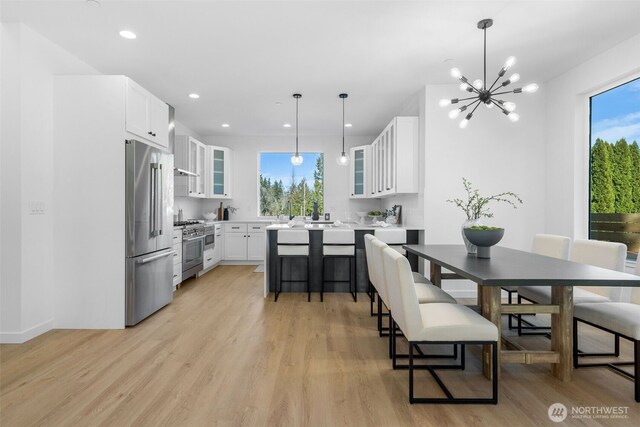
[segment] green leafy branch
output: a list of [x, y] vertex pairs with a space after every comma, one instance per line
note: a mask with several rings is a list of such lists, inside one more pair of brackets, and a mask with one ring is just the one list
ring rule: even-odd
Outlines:
[[452, 203], [463, 210], [467, 216], [467, 220], [474, 220], [483, 217], [492, 218], [494, 214], [489, 211], [488, 204], [493, 201], [506, 203], [517, 209], [518, 205], [523, 203], [522, 199], [515, 193], [511, 192], [505, 192], [486, 197], [481, 196], [478, 189], [474, 189], [470, 181], [463, 177], [463, 185], [467, 194], [466, 201], [458, 198], [452, 199], [448, 199], [447, 202]]

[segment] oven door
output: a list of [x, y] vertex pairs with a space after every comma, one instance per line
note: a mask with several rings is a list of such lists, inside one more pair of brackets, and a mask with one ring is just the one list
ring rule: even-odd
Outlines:
[[183, 249], [182, 253], [183, 263], [183, 279], [189, 277], [203, 269], [204, 235], [196, 237], [183, 239]]
[[215, 244], [215, 234], [213, 233], [209, 234], [206, 234], [205, 236], [204, 247], [205, 245], [205, 250], [209, 249], [213, 249]]

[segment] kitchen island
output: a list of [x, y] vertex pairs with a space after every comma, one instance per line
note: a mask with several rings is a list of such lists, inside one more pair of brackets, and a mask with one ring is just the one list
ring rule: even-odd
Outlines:
[[[310, 223], [303, 226], [297, 226], [292, 229], [305, 229], [309, 230], [309, 274], [311, 294], [320, 292], [322, 276], [323, 240], [323, 231], [336, 227], [331, 224], [323, 223]], [[364, 243], [364, 234], [374, 234], [376, 228], [369, 224], [361, 224], [349, 223], [338, 228], [343, 229], [353, 229], [355, 233], [355, 240], [356, 254], [355, 258], [356, 286], [358, 292], [367, 292], [369, 282]], [[277, 232], [281, 229], [291, 229], [288, 224], [274, 224], [266, 227], [266, 239], [264, 285], [264, 296], [268, 297], [269, 293], [275, 291], [278, 264], [277, 257]], [[325, 264], [325, 284], [324, 293], [349, 292], [349, 282], [331, 282], [335, 280], [348, 280], [348, 259], [326, 259]], [[306, 272], [306, 260], [298, 258], [283, 260], [283, 273], [285, 277], [302, 281], [282, 282], [282, 292], [306, 292], [306, 284], [304, 280]], [[407, 230], [407, 244], [417, 244], [421, 241], [423, 229], [416, 226], [389, 226]], [[418, 271], [418, 257], [409, 253], [408, 258], [413, 271]]]

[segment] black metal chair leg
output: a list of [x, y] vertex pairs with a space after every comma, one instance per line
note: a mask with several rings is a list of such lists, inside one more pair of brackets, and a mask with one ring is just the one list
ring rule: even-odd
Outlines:
[[[522, 314], [518, 314], [517, 316], [518, 322], [517, 331], [518, 329], [518, 336], [521, 336], [522, 334]], [[518, 297], [518, 304], [521, 304], [521, 298], [519, 294]]]
[[640, 340], [636, 340], [634, 343], [634, 371], [635, 377], [634, 381], [635, 385], [635, 398], [636, 402], [640, 402]]
[[413, 344], [412, 346], [410, 342], [409, 345], [409, 400], [412, 405], [414, 402], [414, 383], [413, 360]]
[[[512, 323], [513, 317], [510, 313], [508, 316], [508, 329], [511, 330], [513, 329], [513, 325]], [[507, 291], [508, 295], [508, 304], [512, 305], [512, 293], [511, 291]]]
[[579, 367], [578, 366], [578, 352], [579, 354], [578, 347], [579, 349], [578, 340], [578, 322], [576, 318], [574, 316], [573, 321], [573, 355], [572, 353], [573, 361], [573, 365], [574, 369]]

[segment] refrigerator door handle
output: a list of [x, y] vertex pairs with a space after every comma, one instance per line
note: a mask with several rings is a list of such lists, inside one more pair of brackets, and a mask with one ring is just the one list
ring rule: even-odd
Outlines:
[[151, 210], [150, 214], [151, 218], [151, 236], [155, 238], [158, 234], [157, 226], [158, 206], [158, 197], [157, 190], [158, 184], [157, 163], [150, 163], [151, 171]]
[[155, 260], [175, 254], [175, 251], [172, 251], [168, 252], [152, 256], [148, 258], [144, 258], [136, 262], [139, 264], [144, 264]]
[[156, 207], [155, 196], [155, 176], [154, 165], [153, 162], [150, 166], [150, 209], [149, 213], [150, 219], [150, 234], [152, 237], [155, 236], [155, 217], [156, 219], [155, 212]]
[[156, 210], [156, 214], [159, 219], [154, 226], [158, 227], [157, 224], [159, 221], [159, 228], [156, 228], [156, 235], [163, 235], [163, 218], [164, 216], [162, 207], [164, 203], [163, 191], [164, 191], [163, 185], [163, 181], [162, 164], [157, 164], [156, 169], [156, 184], [158, 188], [156, 190], [156, 197], [157, 199], [159, 194], [159, 204]]

